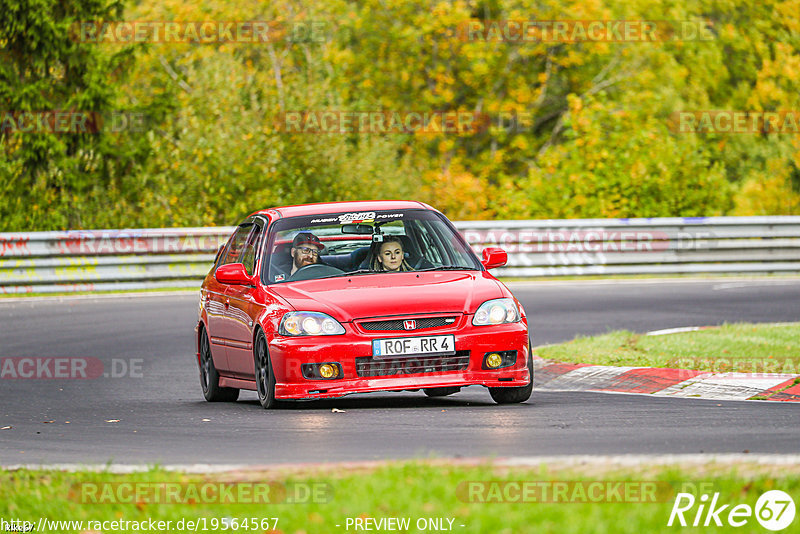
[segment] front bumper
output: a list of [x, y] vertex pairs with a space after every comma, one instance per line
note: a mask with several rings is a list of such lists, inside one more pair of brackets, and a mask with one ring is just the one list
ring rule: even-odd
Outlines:
[[[432, 331], [364, 333], [355, 331], [348, 325], [346, 334], [339, 336], [293, 337], [276, 336], [269, 344], [269, 352], [276, 378], [275, 397], [281, 399], [309, 399], [339, 397], [353, 393], [408, 390], [428, 388], [480, 385], [488, 387], [520, 387], [528, 384], [531, 378], [526, 363], [530, 357], [527, 326], [524, 322], [485, 327], [464, 326], [464, 320], [459, 328]], [[460, 365], [437, 365], [426, 363], [438, 357], [412, 356], [391, 359], [392, 361], [407, 360], [409, 364], [398, 368], [372, 357], [372, 339], [425, 335], [451, 334], [455, 335], [455, 349], [461, 357], [468, 353]], [[342, 375], [335, 379], [308, 379], [303, 377], [301, 366], [307, 363], [323, 363], [336, 362], [342, 366]], [[482, 369], [484, 354], [497, 351], [517, 351], [517, 356], [514, 365], [494, 370]], [[365, 376], [365, 364], [369, 364], [381, 376]]]

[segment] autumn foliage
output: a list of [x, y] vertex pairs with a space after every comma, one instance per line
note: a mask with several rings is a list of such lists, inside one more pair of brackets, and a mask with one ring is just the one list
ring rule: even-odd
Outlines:
[[[7, 120], [0, 125], [0, 231], [106, 227], [159, 227], [231, 224], [253, 210], [273, 205], [350, 199], [399, 198], [424, 200], [456, 220], [800, 214], [800, 134], [685, 132], [671, 128], [670, 117], [684, 110], [800, 111], [800, 1], [650, 1], [588, 0], [445, 2], [392, 0], [284, 2], [144, 0], [122, 4], [105, 1], [0, 0], [0, 111], [74, 110], [107, 114], [125, 110], [147, 118], [136, 127], [88, 133], [25, 133]], [[484, 32], [482, 38], [464, 37], [464, 24], [523, 21], [677, 21], [704, 32], [653, 41], [515, 40]], [[81, 21], [268, 21], [276, 30], [268, 40], [195, 39], [184, 32], [179, 42], [80, 42], [74, 30]], [[475, 131], [372, 131], [355, 128], [344, 132], [288, 131], [279, 127], [287, 112], [458, 112], [486, 118]]]

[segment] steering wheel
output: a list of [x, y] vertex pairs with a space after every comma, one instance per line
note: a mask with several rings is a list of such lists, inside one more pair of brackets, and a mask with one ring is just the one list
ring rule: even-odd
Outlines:
[[289, 281], [307, 280], [316, 278], [344, 273], [344, 271], [333, 266], [316, 263], [300, 267], [294, 274], [289, 277]]

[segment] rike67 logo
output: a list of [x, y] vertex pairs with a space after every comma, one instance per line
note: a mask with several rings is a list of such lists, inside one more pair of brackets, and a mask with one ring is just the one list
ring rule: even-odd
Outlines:
[[678, 493], [669, 518], [668, 526], [721, 526], [726, 525], [736, 528], [744, 526], [754, 517], [761, 526], [772, 531], [780, 531], [786, 529], [794, 520], [796, 511], [793, 499], [785, 492], [778, 490], [771, 490], [762, 494], [757, 501], [754, 508], [747, 504], [739, 504], [735, 506], [719, 503], [720, 492], [714, 493], [710, 501], [708, 494], [702, 494], [698, 501], [691, 493]]

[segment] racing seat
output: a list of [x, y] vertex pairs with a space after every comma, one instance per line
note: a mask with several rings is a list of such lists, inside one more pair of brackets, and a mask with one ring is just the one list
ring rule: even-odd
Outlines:
[[291, 269], [292, 260], [290, 255], [291, 243], [284, 243], [276, 246], [275, 249], [270, 256], [270, 268], [268, 273], [268, 280], [274, 280], [275, 275], [279, 273], [288, 273]]
[[370, 247], [366, 246], [354, 250], [348, 254], [337, 254], [320, 256], [320, 262], [340, 269], [346, 272], [356, 270], [368, 254]]
[[351, 269], [353, 270], [360, 269], [364, 268], [364, 269], [368, 268], [368, 264], [366, 267], [362, 267], [363, 262], [369, 257], [370, 246], [365, 246], [357, 249], [350, 253], [351, 263]]
[[335, 267], [341, 270], [346, 271], [350, 270], [351, 261], [349, 254], [342, 254], [338, 255], [331, 255], [319, 256], [319, 263]]

